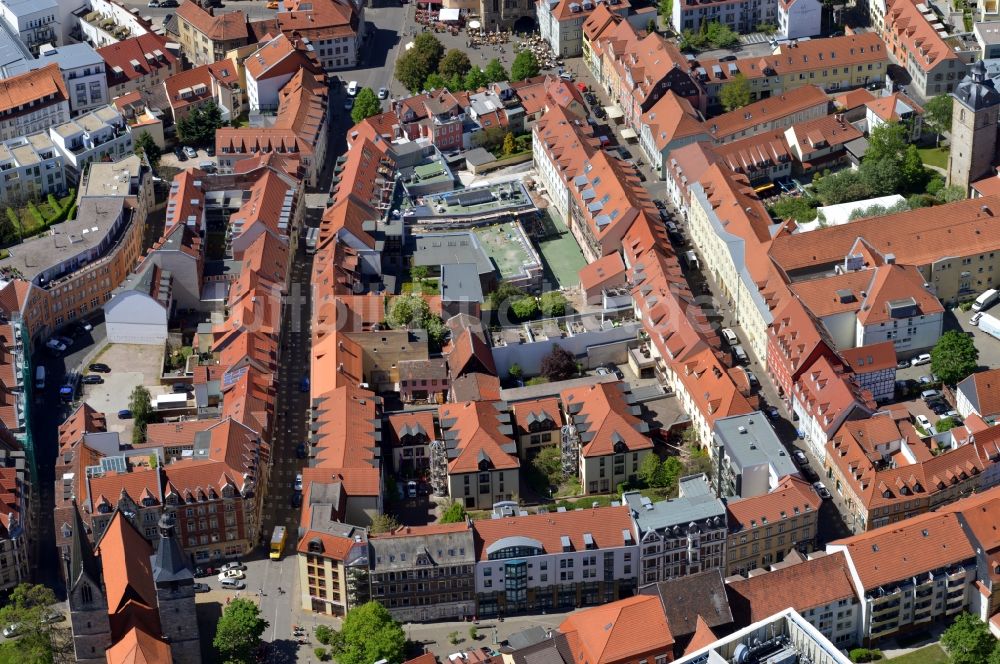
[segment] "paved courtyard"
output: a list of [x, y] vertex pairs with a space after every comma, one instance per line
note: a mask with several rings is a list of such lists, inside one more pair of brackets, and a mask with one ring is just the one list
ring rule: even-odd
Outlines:
[[[160, 346], [119, 344], [111, 344], [91, 361], [106, 364], [111, 368], [111, 373], [101, 374], [104, 379], [104, 384], [82, 386], [82, 400], [95, 409], [106, 414], [108, 430], [119, 432], [123, 441], [130, 441], [133, 427], [133, 420], [121, 420], [116, 417], [118, 411], [129, 407], [129, 398], [132, 391], [137, 385], [143, 385], [148, 388], [154, 401], [158, 394], [167, 393], [170, 389], [159, 384], [162, 369], [164, 348]], [[86, 374], [88, 370], [85, 365], [80, 372]]]

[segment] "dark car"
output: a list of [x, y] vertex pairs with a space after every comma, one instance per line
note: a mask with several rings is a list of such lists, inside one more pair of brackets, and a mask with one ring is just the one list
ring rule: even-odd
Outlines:
[[304, 459], [307, 455], [306, 445], [303, 441], [296, 446], [296, 457], [300, 459]]
[[210, 586], [204, 583], [197, 583], [193, 584], [193, 589], [195, 593], [203, 593], [208, 592], [211, 590]]
[[160, 8], [175, 8], [179, 6], [178, 0], [160, 0]]
[[132, 419], [133, 415], [129, 409], [123, 409], [118, 411], [117, 415], [119, 419]]
[[83, 384], [103, 384], [104, 380], [102, 376], [95, 374], [86, 374], [82, 379]]
[[607, 370], [613, 374], [620, 380], [624, 380], [624, 374], [616, 365], [608, 363], [610, 364], [605, 365]]
[[201, 578], [213, 576], [216, 574], [215, 568], [209, 567], [196, 567], [194, 571], [194, 576], [197, 578]]
[[291, 496], [291, 500], [290, 503], [292, 508], [297, 508], [301, 506], [302, 502], [302, 493], [299, 491], [294, 491]]
[[176, 394], [184, 393], [188, 393], [193, 391], [193, 385], [188, 383], [175, 383], [172, 387], [172, 392]]
[[173, 152], [177, 160], [181, 162], [187, 161], [188, 158], [184, 151], [182, 147], [179, 146], [174, 148]]
[[93, 363], [89, 365], [90, 371], [98, 373], [111, 373], [111, 368], [107, 365], [103, 363]]
[[210, 157], [214, 157], [216, 153], [215, 154], [215, 150], [214, 146], [210, 145], [209, 146], [205, 148], [206, 155]]
[[303, 393], [308, 393], [310, 389], [310, 382], [308, 377], [304, 376], [300, 381], [299, 387], [299, 391]]
[[655, 199], [652, 201], [656, 208], [660, 210], [665, 210], [666, 207], [664, 202], [659, 199]]
[[724, 62], [735, 61], [738, 59], [736, 55], [728, 55], [721, 58], [720, 57], [720, 62]]

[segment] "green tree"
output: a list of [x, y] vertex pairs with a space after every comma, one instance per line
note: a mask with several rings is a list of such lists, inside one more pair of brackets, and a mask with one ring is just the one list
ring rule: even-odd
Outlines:
[[150, 134], [146, 131], [142, 131], [135, 141], [134, 148], [134, 152], [138, 155], [145, 155], [147, 160], [152, 168], [157, 168], [159, 164], [162, 153], [161, 149], [155, 142]]
[[513, 134], [511, 132], [507, 132], [504, 138], [503, 143], [502, 152], [504, 156], [508, 156], [512, 155], [515, 149], [515, 146]]
[[448, 329], [445, 325], [441, 317], [433, 314], [429, 314], [422, 320], [422, 325], [426, 332], [430, 344], [435, 351], [439, 351], [443, 345], [448, 333]]
[[660, 16], [663, 16], [666, 22], [669, 23], [671, 19], [672, 15], [672, 10], [673, 0], [659, 0], [658, 7], [658, 12]]
[[572, 377], [577, 371], [577, 365], [575, 357], [569, 352], [557, 345], [555, 345], [549, 353], [543, 357], [541, 364], [541, 373], [551, 381], [557, 381], [566, 379]]
[[928, 100], [924, 107], [924, 124], [932, 131], [936, 134], [936, 144], [939, 144], [941, 135], [951, 130], [952, 120], [953, 101], [950, 94], [941, 94]]
[[937, 433], [941, 433], [949, 431], [953, 428], [958, 425], [954, 419], [950, 417], [945, 417], [938, 420], [935, 424], [935, 430]]
[[715, 48], [728, 48], [733, 47], [739, 44], [739, 34], [725, 24], [718, 22], [710, 22], [705, 33], [710, 44]]
[[960, 185], [947, 185], [939, 190], [936, 197], [941, 203], [948, 203], [966, 199], [967, 198], [965, 190]]
[[496, 290], [491, 293], [487, 298], [492, 309], [499, 309], [502, 304], [508, 300], [524, 298], [525, 292], [521, 289], [508, 282], [501, 282], [498, 286]]
[[375, 515], [372, 519], [370, 530], [372, 534], [377, 534], [388, 533], [393, 531], [400, 527], [399, 521], [392, 515], [383, 513]]
[[217, 626], [213, 644], [227, 664], [249, 664], [255, 660], [255, 654], [261, 642], [261, 637], [269, 624], [261, 615], [257, 604], [245, 598], [237, 598], [230, 602], [225, 608]]
[[559, 291], [547, 291], [540, 296], [540, 308], [543, 315], [547, 317], [557, 317], [565, 315], [568, 302], [567, 298]]
[[442, 89], [448, 86], [447, 80], [437, 72], [432, 72], [427, 76], [422, 89], [429, 91]]
[[512, 363], [508, 370], [508, 375], [515, 380], [519, 380], [523, 375], [523, 370], [521, 366], [516, 363]]
[[464, 83], [464, 88], [467, 90], [474, 91], [487, 86], [490, 82], [489, 75], [477, 66], [471, 68], [465, 76]]
[[498, 59], [494, 58], [488, 62], [485, 71], [488, 82], [492, 83], [506, 81], [509, 79], [509, 74]]
[[534, 296], [529, 295], [513, 301], [511, 305], [511, 310], [518, 319], [523, 320], [528, 320], [533, 318], [538, 314], [539, 308], [537, 300]]
[[342, 623], [343, 646], [337, 657], [338, 664], [368, 664], [384, 659], [390, 662], [400, 662], [404, 660], [404, 649], [406, 638], [402, 628], [382, 605], [373, 600], [349, 611]]
[[429, 277], [429, 267], [422, 265], [415, 265], [410, 268], [410, 278], [417, 283], [422, 283]]
[[864, 162], [875, 161], [882, 161], [888, 159], [901, 160], [907, 148], [906, 127], [899, 123], [884, 123], [871, 130], [869, 137], [869, 145], [864, 158]]
[[923, 164], [922, 159], [915, 144], [909, 144], [906, 148], [902, 164], [902, 179], [906, 190], [912, 192], [923, 191], [928, 179], [928, 173]]
[[794, 197], [784, 197], [775, 202], [769, 209], [772, 214], [780, 220], [793, 219], [799, 222], [806, 222], [813, 221], [817, 215], [815, 202], [813, 199], [803, 196], [798, 196]]
[[453, 74], [448, 80], [447, 87], [450, 91], [460, 91], [464, 89], [464, 81], [462, 77], [457, 74]]
[[438, 66], [438, 72], [444, 77], [449, 78], [456, 76], [464, 77], [470, 70], [472, 66], [469, 58], [466, 53], [458, 49], [451, 49], [442, 57]]
[[372, 89], [365, 87], [360, 90], [355, 99], [353, 107], [351, 111], [351, 116], [354, 123], [358, 123], [367, 118], [378, 115], [382, 112], [381, 105], [376, 94]]
[[410, 50], [419, 54], [426, 58], [427, 62], [430, 67], [430, 71], [437, 71], [445, 50], [443, 45], [437, 37], [432, 32], [422, 32], [413, 39], [414, 47]]
[[132, 444], [138, 444], [144, 441], [146, 424], [147, 425], [153, 417], [151, 394], [148, 389], [141, 385], [134, 388], [130, 395], [129, 402], [129, 409], [133, 415], [134, 425], [132, 436]]
[[558, 485], [563, 479], [561, 452], [559, 448], [554, 445], [542, 447], [535, 456], [531, 462], [535, 469], [546, 477], [550, 485]]
[[511, 79], [515, 81], [519, 81], [537, 76], [540, 70], [539, 64], [536, 57], [532, 51], [528, 50], [524, 50], [517, 54], [511, 68]]
[[435, 72], [435, 67], [431, 66], [428, 56], [414, 48], [405, 52], [397, 61], [395, 73], [395, 78], [410, 91], [415, 93], [421, 91], [430, 74]]
[[51, 664], [55, 650], [52, 626], [42, 619], [56, 602], [56, 598], [52, 590], [42, 585], [21, 583], [12, 590], [4, 605], [0, 610], [0, 625], [4, 626], [15, 623], [21, 625], [21, 636], [15, 641], [9, 641], [0, 648], [0, 661], [21, 664]]
[[639, 466], [638, 473], [638, 477], [649, 487], [657, 486], [658, 476], [660, 472], [661, 464], [659, 457], [654, 453], [650, 453], [644, 457]]
[[957, 616], [954, 622], [941, 636], [941, 644], [948, 653], [951, 664], [980, 664], [988, 660], [996, 647], [997, 641], [991, 634], [986, 624], [977, 617], [967, 612], [963, 612]]
[[829, 205], [870, 198], [872, 194], [867, 181], [863, 179], [859, 170], [846, 169], [837, 173], [823, 176], [814, 180], [814, 190], [817, 196], [824, 204]]
[[177, 133], [183, 142], [192, 145], [203, 145], [213, 142], [216, 131], [223, 126], [221, 110], [213, 101], [208, 101], [193, 110], [177, 124]]
[[953, 330], [943, 333], [931, 351], [931, 369], [942, 382], [949, 385], [954, 385], [974, 372], [978, 367], [978, 352], [972, 339], [963, 332]]
[[720, 99], [726, 111], [731, 111], [745, 106], [751, 102], [751, 91], [749, 83], [743, 74], [737, 74], [727, 83], [722, 86], [720, 93]]
[[422, 327], [425, 320], [429, 314], [429, 307], [426, 301], [418, 295], [401, 295], [391, 299], [386, 317], [386, 321], [392, 329], [409, 328], [417, 328]]
[[457, 501], [452, 501], [449, 505], [443, 512], [439, 520], [439, 523], [447, 524], [450, 523], [461, 523], [465, 521], [467, 517], [465, 509], [461, 502]]

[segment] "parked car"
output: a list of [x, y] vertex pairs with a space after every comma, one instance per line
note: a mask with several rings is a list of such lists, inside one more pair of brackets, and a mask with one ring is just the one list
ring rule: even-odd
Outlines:
[[308, 377], [305, 376], [301, 378], [299, 386], [299, 391], [302, 393], [308, 393], [310, 389], [310, 381]]
[[147, 2], [147, 7], [153, 8], [157, 8], [161, 6], [158, 0], [149, 0], [148, 4]]
[[300, 459], [306, 458], [307, 454], [307, 450], [305, 442], [300, 442], [296, 447], [296, 457]]
[[806, 455], [802, 450], [798, 449], [794, 449], [792, 453], [793, 459], [801, 466], [805, 466], [809, 464], [808, 459]]
[[943, 416], [950, 410], [950, 406], [943, 402], [939, 401], [935, 401], [927, 405], [936, 415]]
[[132, 419], [133, 415], [129, 409], [120, 409], [117, 414], [118, 419]]
[[931, 424], [929, 420], [926, 416], [922, 414], [918, 414], [915, 418], [916, 423], [925, 430], [929, 432], [933, 433], [933, 429]]
[[224, 564], [220, 569], [221, 572], [225, 572], [233, 570], [237, 570], [244, 571], [247, 569], [245, 564], [238, 561], [235, 561]]
[[354, 98], [352, 97], [348, 97], [345, 101], [343, 105], [345, 110], [350, 110], [353, 108], [354, 102]]
[[897, 362], [897, 369], [906, 369], [910, 367], [911, 366], [909, 361], [905, 360], [901, 360]]
[[721, 330], [721, 334], [727, 343], [731, 346], [738, 345], [739, 341], [737, 336], [732, 329], [728, 328], [724, 328]]
[[216, 153], [215, 150], [215, 146], [211, 145], [204, 149], [206, 150], [205, 151], [206, 155], [210, 157], [214, 157]]
[[301, 473], [296, 475], [294, 482], [293, 489], [296, 491], [302, 491], [303, 487], [303, 478]]
[[751, 387], [759, 386], [759, 382], [757, 378], [753, 372], [745, 369], [746, 376]]
[[665, 207], [665, 203], [661, 200], [659, 199], [655, 199], [651, 202], [660, 210], [664, 210], [666, 206]]
[[777, 421], [780, 417], [780, 413], [777, 408], [773, 406], [769, 406], [764, 411], [766, 416], [773, 421]]
[[185, 393], [185, 394], [193, 391], [194, 387], [191, 383], [175, 383], [172, 387], [172, 392], [176, 394]]
[[595, 370], [596, 375], [603, 376], [610, 375], [611, 373], [606, 367], [600, 366]]
[[299, 508], [302, 503], [302, 493], [297, 491], [292, 493], [290, 500], [290, 504], [292, 508]]
[[417, 497], [417, 483], [413, 480], [407, 481], [407, 497], [412, 499]]
[[931, 362], [931, 355], [927, 353], [923, 353], [911, 359], [910, 366], [914, 367], [923, 365]]
[[347, 94], [353, 97], [358, 93], [359, 89], [359, 85], [357, 81], [353, 80], [349, 82], [347, 89]]
[[58, 338], [53, 337], [47, 341], [45, 345], [47, 349], [58, 352], [64, 352], [67, 348], [65, 344], [61, 342]]
[[389, 90], [385, 87], [381, 87], [378, 92], [378, 98], [381, 100], [387, 99], [389, 95]]
[[194, 593], [202, 593], [209, 592], [211, 589], [209, 585], [200, 582], [196, 582], [193, 586]]
[[620, 380], [624, 380], [624, 374], [616, 365], [612, 364], [608, 364], [604, 366], [610, 373], [616, 376]]
[[103, 384], [104, 380], [102, 376], [95, 374], [86, 374], [82, 379], [82, 384]]
[[219, 582], [223, 581], [227, 579], [241, 579], [245, 578], [245, 574], [242, 570], [236, 569], [232, 569], [227, 571], [221, 572], [218, 576]]
[[194, 574], [195, 578], [203, 578], [213, 576], [216, 574], [217, 570], [212, 567], [195, 567]]
[[66, 620], [66, 615], [62, 612], [54, 609], [50, 609], [43, 614], [41, 621], [44, 624], [52, 624]]
[[22, 627], [21, 623], [12, 623], [3, 628], [2, 634], [6, 638], [12, 638], [17, 636], [21, 633]]
[[939, 399], [943, 397], [942, 393], [938, 390], [934, 389], [929, 389], [921, 392], [921, 398], [926, 402], [930, 402]]
[[983, 312], [975, 312], [971, 317], [969, 323], [974, 326], [978, 326], [979, 322], [983, 315]]
[[195, 159], [198, 155], [196, 149], [190, 146], [184, 146], [184, 152], [187, 157], [191, 159]]
[[182, 162], [187, 161], [188, 158], [183, 148], [179, 146], [176, 146], [173, 151], [175, 156], [178, 161]]
[[244, 582], [237, 579], [221, 579], [220, 584], [222, 588], [227, 589], [241, 590], [246, 588], [246, 584]]
[[922, 384], [930, 384], [935, 382], [935, 378], [931, 375], [921, 375], [918, 380]]
[[821, 481], [816, 481], [812, 485], [817, 494], [823, 499], [827, 500], [833, 497], [825, 486]]
[[160, 8], [175, 8], [179, 6], [178, 0], [160, 0]]
[[103, 363], [93, 363], [89, 365], [90, 371], [98, 373], [111, 373], [111, 368], [107, 365]]

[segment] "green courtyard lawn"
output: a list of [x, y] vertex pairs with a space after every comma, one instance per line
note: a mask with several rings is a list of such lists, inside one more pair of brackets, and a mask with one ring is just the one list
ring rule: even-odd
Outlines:
[[939, 644], [932, 644], [902, 656], [886, 660], [895, 664], [948, 664], [950, 659]]
[[924, 164], [944, 169], [947, 169], [949, 149], [944, 147], [930, 148], [919, 148], [918, 151]]

